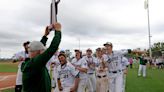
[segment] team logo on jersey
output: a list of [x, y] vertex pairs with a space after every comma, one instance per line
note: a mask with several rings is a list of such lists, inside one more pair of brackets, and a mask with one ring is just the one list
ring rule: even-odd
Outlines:
[[88, 63], [84, 63], [85, 67], [87, 64]]
[[61, 79], [62, 78], [68, 78], [68, 72], [70, 71], [66, 70], [62, 70], [58, 72]]
[[114, 56], [113, 58], [112, 56], [112, 61], [114, 61], [118, 60], [118, 56]]
[[108, 58], [107, 62], [109, 63], [113, 60], [111, 58]]
[[107, 61], [109, 63], [114, 61], [118, 61], [119, 57], [117, 56], [112, 56], [114, 57], [109, 57]]

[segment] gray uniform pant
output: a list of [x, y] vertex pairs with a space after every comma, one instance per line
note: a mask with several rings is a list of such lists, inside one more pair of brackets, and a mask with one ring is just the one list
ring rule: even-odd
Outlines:
[[88, 92], [95, 92], [96, 90], [96, 78], [95, 74], [88, 74], [88, 83], [87, 81], [88, 85]]
[[116, 73], [109, 73], [109, 92], [122, 92], [123, 84], [122, 86], [123, 82], [123, 72], [120, 72]]

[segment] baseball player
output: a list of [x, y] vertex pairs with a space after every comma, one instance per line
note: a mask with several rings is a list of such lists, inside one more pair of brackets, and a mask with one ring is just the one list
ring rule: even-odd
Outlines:
[[123, 76], [123, 84], [122, 89], [123, 91], [121, 92], [125, 92], [126, 82], [127, 69], [127, 68], [130, 63], [129, 63], [127, 58], [126, 57], [122, 57], [122, 64]]
[[[86, 60], [83, 58], [82, 57], [82, 52], [79, 50], [75, 50], [75, 58], [71, 60], [73, 61], [71, 62], [73, 66], [74, 65], [76, 69], [80, 71], [79, 77], [80, 75], [80, 79], [78, 87], [77, 92], [85, 92], [86, 89], [88, 85], [87, 81], [90, 81], [87, 79], [89, 79], [87, 75], [87, 70], [88, 68]], [[88, 92], [93, 92], [93, 90], [92, 90]]]
[[141, 72], [143, 72], [143, 77], [146, 77], [146, 67], [147, 59], [144, 54], [140, 57], [139, 56], [140, 63], [138, 72], [138, 76], [141, 76]]
[[54, 85], [55, 89], [54, 88], [54, 92], [59, 92], [58, 88], [57, 79], [57, 68], [60, 64], [59, 60], [58, 59], [59, 52], [57, 51], [53, 56], [51, 59], [52, 63], [51, 61], [52, 73], [52, 81], [53, 81], [52, 85]]
[[89, 85], [91, 81], [91, 84], [88, 88], [89, 91], [93, 90], [93, 92], [97, 91], [96, 90], [96, 78], [95, 74], [96, 62], [97, 64], [95, 57], [92, 56], [92, 51], [90, 48], [86, 50], [86, 56], [83, 57], [83, 60], [84, 58], [87, 62], [88, 66], [88, 71], [87, 72], [89, 80], [88, 83]]
[[103, 55], [106, 54], [106, 48], [104, 46], [102, 49], [102, 53]]
[[23, 48], [24, 46], [25, 51], [22, 51], [15, 54], [13, 59], [15, 60], [13, 61], [19, 61], [20, 62], [18, 66], [18, 68], [16, 80], [15, 92], [21, 92], [22, 90], [22, 75], [21, 68], [22, 62], [29, 58], [28, 51], [28, 46], [30, 42], [28, 41], [23, 43]]
[[113, 47], [112, 43], [108, 42], [103, 45], [106, 47], [106, 51], [107, 51], [106, 55], [104, 55], [105, 60], [108, 64], [108, 70], [109, 84], [109, 88], [110, 86], [109, 92], [122, 92], [123, 77], [122, 64], [123, 60], [122, 62], [123, 53], [122, 55], [123, 52], [115, 51], [111, 50], [113, 49]]
[[52, 77], [51, 80], [51, 84], [52, 88], [55, 88], [55, 92], [58, 92], [58, 88], [55, 86], [57, 86], [56, 82], [57, 84], [57, 74], [56, 76], [57, 72], [57, 66], [61, 65], [60, 64], [60, 62], [58, 60], [58, 53], [59, 55], [58, 51], [54, 53], [54, 54], [48, 62], [47, 62], [46, 66], [49, 73]]
[[75, 68], [71, 63], [67, 62], [66, 57], [66, 55], [64, 54], [59, 54], [58, 58], [60, 62], [60, 66], [59, 64], [57, 71], [58, 71], [57, 79], [58, 77], [57, 83], [58, 81], [58, 87], [60, 92], [76, 92], [78, 86], [79, 80], [79, 71], [75, 69]]
[[96, 92], [108, 92], [108, 86], [109, 88], [108, 84], [108, 80], [107, 73], [108, 75], [107, 71], [107, 68], [105, 63], [106, 63], [104, 60], [103, 56], [103, 52], [102, 52], [101, 48], [97, 48], [96, 51], [96, 58], [97, 62], [96, 67], [97, 65], [96, 70]]

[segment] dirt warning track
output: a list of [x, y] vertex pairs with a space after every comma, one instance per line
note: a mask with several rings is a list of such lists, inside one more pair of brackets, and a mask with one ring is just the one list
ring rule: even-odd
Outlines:
[[15, 85], [16, 77], [16, 73], [0, 73], [0, 90], [8, 89], [9, 88], [13, 88]]

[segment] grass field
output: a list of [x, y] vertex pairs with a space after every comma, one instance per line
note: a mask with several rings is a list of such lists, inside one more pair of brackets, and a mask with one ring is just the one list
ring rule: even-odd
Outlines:
[[145, 78], [141, 77], [137, 77], [137, 69], [129, 69], [129, 73], [127, 77], [126, 90], [126, 92], [164, 92], [164, 70], [160, 69], [147, 69], [147, 77]]
[[0, 72], [17, 72], [18, 67], [18, 63], [6, 62], [1, 62], [0, 65]]
[[[139, 69], [129, 69], [128, 72], [126, 84], [126, 92], [164, 92], [164, 68], [163, 70], [161, 69], [147, 69], [147, 77], [145, 78], [141, 77], [137, 77], [137, 70]], [[0, 63], [0, 72], [16, 72], [17, 70], [17, 64], [9, 63]], [[14, 89], [10, 89], [2, 91], [3, 92], [14, 92]]]
[[15, 92], [15, 90], [13, 89], [9, 89], [1, 91], [0, 92]]

